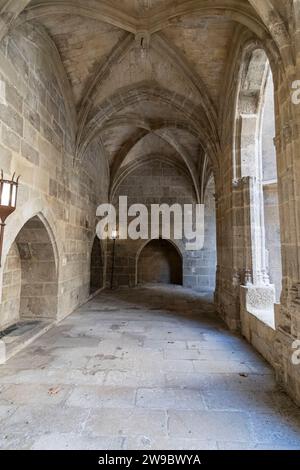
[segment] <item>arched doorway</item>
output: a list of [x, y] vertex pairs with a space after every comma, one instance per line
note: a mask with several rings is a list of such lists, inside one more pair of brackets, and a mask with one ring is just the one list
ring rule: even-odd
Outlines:
[[2, 329], [11, 325], [21, 320], [32, 319], [55, 319], [57, 315], [58, 291], [58, 280], [55, 249], [45, 224], [39, 216], [35, 216], [25, 223], [16, 238], [10, 249], [6, 259], [3, 275], [3, 286], [1, 307], [0, 314], [0, 328]]
[[181, 255], [172, 243], [166, 240], [160, 239], [150, 240], [142, 250], [139, 256], [137, 265], [138, 279], [138, 284], [153, 283], [158, 283], [182, 285], [183, 281], [183, 277], [182, 272], [183, 268]]
[[103, 277], [104, 269], [103, 257], [101, 243], [97, 235], [94, 240], [91, 253], [90, 276], [90, 296], [96, 292], [103, 287], [104, 281]]

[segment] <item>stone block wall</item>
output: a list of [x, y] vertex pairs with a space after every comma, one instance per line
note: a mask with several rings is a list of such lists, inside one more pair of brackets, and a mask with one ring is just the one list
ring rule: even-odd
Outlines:
[[55, 319], [57, 311], [57, 293], [58, 287], [57, 272], [55, 260], [55, 254], [46, 229], [42, 221], [36, 216], [29, 220], [20, 231], [16, 239], [18, 251], [21, 262], [21, 285], [20, 318], [49, 318]]
[[[13, 259], [21, 266], [23, 283], [25, 282], [26, 264], [22, 256], [22, 246], [14, 243], [25, 224], [31, 219], [38, 216], [51, 240], [52, 254], [55, 259], [55, 268], [49, 265], [48, 269], [55, 269], [56, 276], [55, 287], [48, 286], [57, 306], [53, 310], [42, 302], [35, 302], [34, 315], [62, 318], [87, 299], [89, 294], [91, 249], [96, 227], [96, 207], [101, 202], [107, 201], [108, 193], [107, 163], [96, 141], [88, 148], [83, 161], [77, 161], [75, 153], [75, 128], [74, 111], [67, 82], [63, 74], [61, 65], [52, 43], [41, 27], [29, 24], [25, 24], [4, 38], [0, 46], [0, 166], [8, 178], [15, 172], [21, 176], [19, 189], [17, 209], [13, 215], [8, 218], [4, 239], [2, 268], [0, 272], [0, 327], [15, 322], [18, 316], [18, 295], [15, 281], [9, 281]], [[28, 299], [25, 307], [21, 301], [21, 313], [28, 313]], [[29, 281], [27, 289], [32, 294], [33, 285]], [[14, 308], [8, 307], [13, 303]]]
[[[266, 322], [264, 311], [260, 319], [258, 312], [255, 315], [249, 306], [247, 298], [249, 294], [248, 289], [242, 286], [240, 291], [241, 307], [241, 330], [243, 335], [247, 340], [275, 369], [279, 361], [278, 360], [274, 343], [276, 340], [275, 322], [272, 326]], [[269, 307], [273, 308], [272, 298], [270, 303], [269, 301]], [[274, 312], [270, 312], [269, 315], [274, 315]], [[271, 297], [267, 293], [266, 297]]]
[[18, 321], [20, 316], [20, 304], [21, 282], [21, 262], [17, 245], [14, 241], [7, 256], [4, 268], [3, 277], [2, 294], [2, 298], [0, 310], [1, 313], [0, 318], [0, 330], [4, 329], [8, 326]]
[[[196, 201], [191, 180], [188, 176], [175, 166], [158, 159], [145, 163], [127, 175], [119, 187], [114, 199], [114, 204], [117, 205], [119, 196], [128, 196], [128, 206], [136, 203], [143, 204], [150, 210], [151, 204], [195, 204]], [[215, 234], [215, 220], [213, 192], [214, 192], [212, 181], [207, 190], [205, 204], [205, 240], [204, 249], [197, 251], [191, 251], [185, 250], [185, 240], [172, 240], [181, 254], [183, 261], [183, 285], [194, 289], [207, 291], [214, 290], [215, 284], [216, 255]], [[115, 268], [114, 285], [137, 285], [137, 265], [139, 255], [142, 249], [151, 239], [146, 240], [117, 240], [116, 245]], [[108, 267], [108, 279], [111, 269], [111, 258]], [[111, 242], [109, 252], [111, 256]]]

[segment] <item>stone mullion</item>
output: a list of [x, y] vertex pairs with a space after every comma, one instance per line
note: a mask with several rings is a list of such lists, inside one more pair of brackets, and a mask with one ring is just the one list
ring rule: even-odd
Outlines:
[[257, 286], [265, 285], [269, 285], [269, 277], [266, 271], [266, 257], [265, 234], [264, 208], [263, 193], [263, 188], [261, 180], [256, 177], [249, 177], [248, 182], [249, 197], [250, 203], [249, 207], [250, 213], [250, 250], [252, 254], [252, 276], [253, 284]]
[[252, 240], [252, 213], [254, 208], [252, 206], [252, 196], [250, 188], [251, 177], [244, 177], [238, 182], [241, 188], [242, 196], [242, 205], [241, 210], [243, 215], [242, 219], [243, 223], [243, 254], [241, 270], [241, 284], [246, 285], [253, 284], [253, 263]]
[[245, 177], [235, 182], [235, 192], [240, 192], [240, 200], [241, 204], [238, 209], [239, 215], [236, 225], [240, 228], [241, 246], [241, 251], [237, 243], [235, 246], [235, 252], [240, 253], [238, 262], [241, 282], [245, 285], [265, 285], [268, 281], [265, 270], [264, 226], [263, 221], [263, 215], [261, 212], [261, 205], [262, 191], [260, 183], [255, 177]]

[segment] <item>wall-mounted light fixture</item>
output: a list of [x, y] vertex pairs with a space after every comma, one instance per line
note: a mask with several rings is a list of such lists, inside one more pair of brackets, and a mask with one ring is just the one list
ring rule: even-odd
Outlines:
[[19, 177], [15, 181], [15, 172], [11, 180], [4, 179], [3, 174], [3, 170], [1, 170], [0, 187], [0, 248], [0, 267], [1, 265], [1, 260], [5, 222], [8, 216], [12, 214], [16, 209]]
[[111, 237], [112, 240], [116, 240], [118, 237], [118, 231], [116, 230], [112, 230]]

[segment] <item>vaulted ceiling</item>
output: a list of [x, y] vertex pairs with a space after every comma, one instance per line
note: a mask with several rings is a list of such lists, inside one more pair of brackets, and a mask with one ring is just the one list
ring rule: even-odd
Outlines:
[[[77, 153], [83, 157], [86, 148], [94, 139], [99, 139], [111, 169], [111, 186], [122, 170], [136, 160], [154, 155], [180, 162], [186, 166], [200, 199], [203, 191], [202, 182], [208, 180], [203, 172], [210, 173], [215, 163], [212, 156], [219, 145], [219, 112], [224, 91], [228, 58], [233, 47], [238, 28], [245, 28], [261, 40], [269, 37], [279, 47], [286, 39], [288, 32], [286, 21], [288, 3], [281, 0], [100, 0], [0, 0], [0, 36], [6, 32], [6, 28], [20, 27], [29, 22], [44, 30], [56, 46], [70, 87], [69, 94], [76, 118]], [[279, 33], [272, 37], [272, 28], [275, 24]]]

